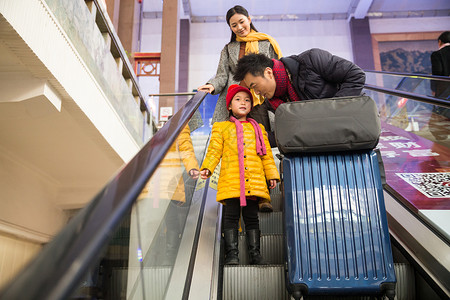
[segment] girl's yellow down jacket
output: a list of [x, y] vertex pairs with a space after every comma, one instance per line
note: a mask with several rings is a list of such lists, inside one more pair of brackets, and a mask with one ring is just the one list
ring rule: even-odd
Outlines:
[[[230, 198], [240, 198], [240, 192], [239, 164], [238, 155], [236, 129], [235, 124], [229, 120], [222, 122], [217, 122], [213, 125], [211, 137], [206, 156], [203, 162], [201, 169], [208, 169], [212, 175], [221, 158], [222, 159], [219, 179], [218, 184], [217, 201], [222, 202], [222, 200]], [[266, 180], [272, 179], [281, 180], [275, 164], [264, 126], [260, 125], [267, 151], [266, 155], [261, 156], [257, 155], [256, 148], [255, 134], [253, 126], [248, 122], [243, 122], [244, 140], [244, 152], [245, 192], [246, 196], [256, 196], [270, 201], [269, 193]]]

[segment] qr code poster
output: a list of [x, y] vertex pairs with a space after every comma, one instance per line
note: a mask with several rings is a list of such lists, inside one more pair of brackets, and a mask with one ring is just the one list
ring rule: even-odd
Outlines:
[[426, 196], [430, 198], [450, 198], [450, 171], [445, 173], [397, 173], [395, 174], [404, 180], [416, 189]]

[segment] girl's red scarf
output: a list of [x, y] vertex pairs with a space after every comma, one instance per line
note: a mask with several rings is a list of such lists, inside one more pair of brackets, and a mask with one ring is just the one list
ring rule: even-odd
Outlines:
[[[240, 206], [246, 206], [245, 183], [244, 158], [244, 138], [243, 127], [240, 121], [234, 117], [230, 115], [230, 121], [234, 122], [236, 127], [237, 142], [238, 154], [239, 166], [240, 188]], [[253, 127], [255, 132], [256, 148], [257, 154], [261, 156], [266, 154], [266, 149], [262, 132], [261, 128], [255, 120], [247, 117], [247, 121], [251, 123]]]
[[276, 89], [273, 98], [269, 100], [269, 102], [275, 111], [279, 105], [285, 102], [280, 98], [287, 94], [291, 101], [297, 101], [301, 100], [297, 94], [289, 79], [289, 77], [286, 71], [285, 67], [281, 61], [274, 59], [272, 59], [274, 63], [273, 70], [274, 77], [276, 82]]

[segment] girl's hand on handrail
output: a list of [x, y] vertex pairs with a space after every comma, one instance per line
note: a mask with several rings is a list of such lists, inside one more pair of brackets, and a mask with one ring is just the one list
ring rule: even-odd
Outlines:
[[211, 174], [211, 173], [208, 169], [204, 169], [200, 171], [200, 175], [201, 179], [207, 179]]

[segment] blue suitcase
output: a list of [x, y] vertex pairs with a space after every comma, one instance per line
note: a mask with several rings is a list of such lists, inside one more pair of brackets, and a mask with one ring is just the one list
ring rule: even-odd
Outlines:
[[372, 150], [314, 155], [287, 154], [282, 158], [281, 167], [283, 178], [285, 242], [286, 259], [287, 263], [286, 282], [288, 290], [295, 299], [300, 299], [302, 295], [384, 295], [394, 300], [396, 279], [390, 241], [379, 167], [376, 152]]

